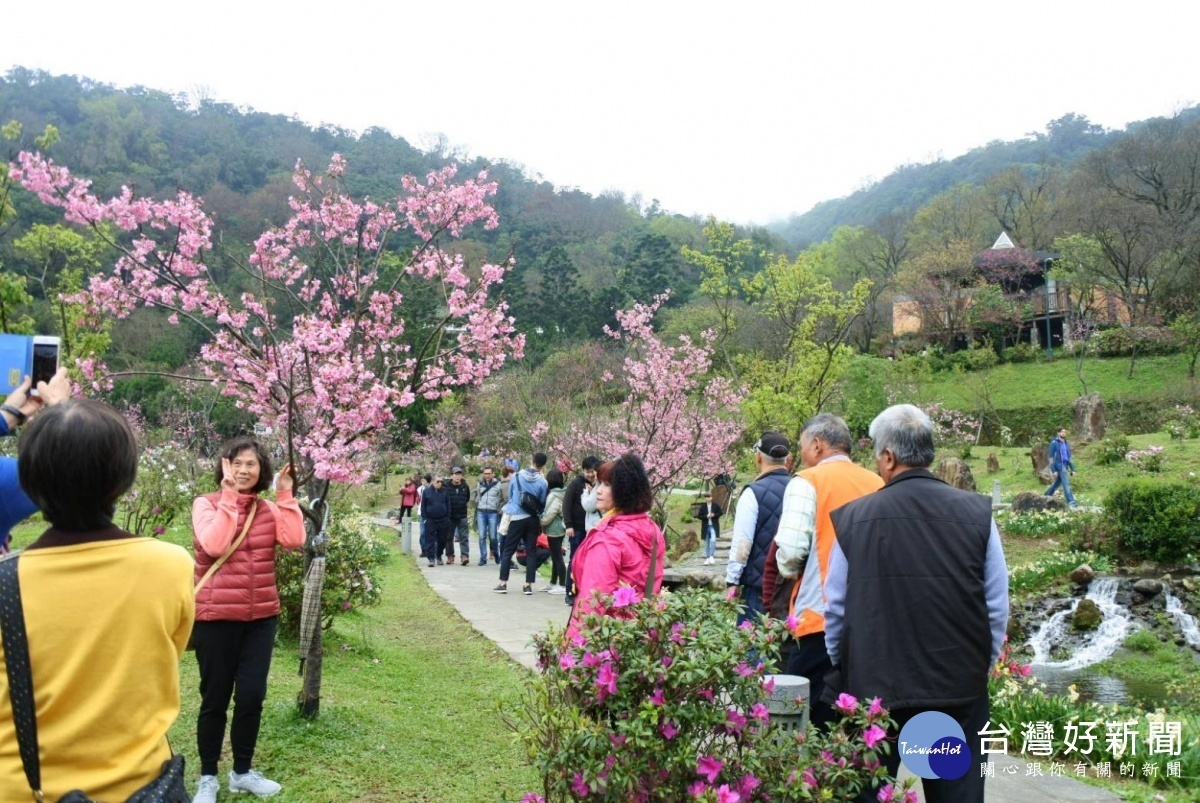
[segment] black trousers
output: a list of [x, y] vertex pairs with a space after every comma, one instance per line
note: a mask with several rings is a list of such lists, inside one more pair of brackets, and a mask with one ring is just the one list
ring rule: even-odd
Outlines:
[[565, 589], [568, 595], [574, 595], [574, 584], [572, 571], [574, 558], [576, 552], [583, 542], [586, 537], [586, 532], [580, 532], [577, 530], [575, 535], [569, 538], [570, 553], [566, 573]]
[[[531, 516], [526, 518], [510, 520], [507, 533], [504, 538], [503, 544], [499, 578], [501, 583], [507, 583], [511, 566], [511, 560], [517, 551], [518, 545], [524, 543], [526, 555], [536, 554], [536, 542], [540, 529], [540, 521], [536, 518]], [[536, 567], [533, 562], [527, 561], [525, 584], [532, 585], [536, 577]]]
[[825, 688], [824, 679], [832, 667], [825, 645], [825, 634], [823, 631], [806, 635], [792, 640], [784, 670], [786, 674], [808, 678], [810, 685], [810, 722], [824, 729], [834, 717], [832, 707], [821, 700]]
[[197, 621], [192, 632], [199, 669], [201, 702], [197, 725], [197, 743], [202, 775], [215, 775], [224, 738], [230, 699], [234, 702], [230, 739], [234, 771], [242, 775], [250, 770], [259, 732], [277, 626], [277, 616], [248, 622], [228, 621]]
[[[926, 803], [984, 803], [985, 780], [980, 771], [981, 757], [979, 732], [983, 730], [989, 719], [989, 699], [985, 693], [973, 702], [959, 706], [940, 707], [936, 709], [897, 709], [889, 712], [897, 724], [895, 732], [889, 731], [888, 738], [893, 741], [893, 750], [883, 759], [889, 774], [894, 777], [902, 761], [895, 741], [900, 731], [911, 718], [927, 710], [939, 710], [958, 722], [963, 729], [972, 757], [972, 763], [964, 776], [955, 780], [921, 779]], [[878, 791], [864, 789], [857, 798], [858, 803], [875, 803]]]
[[551, 584], [566, 585], [566, 576], [567, 572], [563, 556], [562, 545], [564, 540], [564, 536], [548, 537], [550, 548], [550, 558], [552, 566]]

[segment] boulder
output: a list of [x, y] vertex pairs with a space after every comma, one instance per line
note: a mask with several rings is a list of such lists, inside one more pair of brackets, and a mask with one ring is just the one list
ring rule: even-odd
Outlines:
[[1086, 585], [1092, 581], [1096, 575], [1095, 571], [1089, 564], [1082, 564], [1070, 572], [1069, 577], [1071, 581], [1079, 585]]
[[1102, 439], [1105, 435], [1106, 427], [1104, 406], [1098, 391], [1077, 398], [1074, 404], [1074, 437], [1081, 442], [1090, 442]]
[[1048, 443], [1040, 443], [1035, 445], [1031, 448], [1030, 455], [1034, 472], [1039, 479], [1048, 485], [1053, 481], [1053, 475], [1049, 467], [1048, 448]]
[[1011, 504], [1011, 512], [1018, 513], [1038, 512], [1048, 510], [1061, 511], [1069, 509], [1067, 503], [1058, 496], [1050, 497], [1040, 493], [1027, 491], [1019, 493], [1015, 496]]
[[933, 472], [941, 480], [956, 488], [973, 492], [977, 490], [973, 475], [965, 461], [955, 457], [947, 457], [938, 462]]
[[995, 453], [989, 453], [987, 460], [987, 472], [990, 474], [994, 474], [999, 472], [1000, 468], [998, 457]]
[[1103, 613], [1092, 599], [1084, 598], [1079, 602], [1071, 616], [1071, 627], [1077, 631], [1093, 631], [1098, 628], [1103, 619]]
[[1133, 584], [1133, 590], [1137, 593], [1149, 598], [1156, 596], [1162, 591], [1163, 585], [1161, 581], [1152, 579], [1141, 579]]

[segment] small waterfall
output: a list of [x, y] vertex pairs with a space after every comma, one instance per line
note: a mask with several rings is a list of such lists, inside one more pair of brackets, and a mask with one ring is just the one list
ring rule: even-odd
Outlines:
[[[1090, 584], [1086, 597], [1096, 603], [1103, 615], [1103, 619], [1096, 631], [1086, 634], [1074, 634], [1070, 628], [1070, 619], [1078, 604], [1077, 600], [1069, 609], [1058, 612], [1044, 622], [1029, 642], [1034, 652], [1032, 663], [1035, 668], [1068, 669], [1080, 669], [1099, 662], [1113, 655], [1121, 645], [1132, 628], [1128, 610], [1114, 601], [1119, 587], [1117, 578], [1097, 577]], [[1067, 660], [1055, 661], [1050, 658], [1052, 648], [1055, 644], [1082, 638], [1082, 644]]]
[[1174, 618], [1188, 645], [1195, 647], [1200, 645], [1200, 629], [1195, 618], [1184, 610], [1179, 599], [1164, 588], [1163, 592], [1165, 597], [1166, 611]]

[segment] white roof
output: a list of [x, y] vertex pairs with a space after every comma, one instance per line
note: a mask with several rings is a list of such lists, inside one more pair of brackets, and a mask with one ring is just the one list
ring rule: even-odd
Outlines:
[[993, 245], [992, 250], [1012, 249], [1016, 247], [1006, 232], [1003, 231]]

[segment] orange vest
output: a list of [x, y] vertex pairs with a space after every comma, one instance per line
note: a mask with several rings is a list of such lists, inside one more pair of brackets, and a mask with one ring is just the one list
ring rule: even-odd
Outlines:
[[832, 511], [852, 501], [882, 488], [884, 484], [879, 476], [847, 459], [823, 462], [796, 474], [811, 483], [816, 492], [816, 510], [815, 527], [817, 560], [815, 564], [810, 553], [799, 581], [793, 590], [790, 612], [800, 620], [793, 633], [798, 637], [824, 631], [824, 588], [835, 535], [830, 516]]

